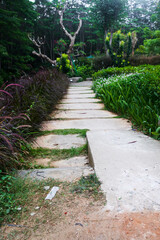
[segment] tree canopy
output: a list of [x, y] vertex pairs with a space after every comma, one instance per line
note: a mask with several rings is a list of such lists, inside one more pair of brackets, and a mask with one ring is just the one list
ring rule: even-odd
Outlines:
[[140, 1], [136, 0], [84, 0], [36, 0], [32, 2], [28, 0], [16, 0], [12, 1], [8, 0], [0, 0], [0, 76], [1, 81], [15, 78], [23, 73], [23, 72], [39, 66], [44, 61], [32, 55], [32, 51], [35, 47], [29, 39], [27, 34], [32, 34], [36, 40], [39, 36], [44, 40], [43, 51], [49, 58], [54, 59], [58, 56], [58, 48], [59, 40], [62, 39], [68, 47], [70, 42], [61, 26], [60, 21], [59, 10], [62, 10], [66, 5], [66, 9], [64, 13], [64, 26], [71, 34], [76, 31], [78, 24], [78, 20], [77, 16], [79, 15], [83, 22], [82, 26], [79, 33], [76, 38], [77, 47], [81, 45], [81, 52], [87, 55], [92, 55], [97, 52], [103, 53], [105, 51], [104, 46], [104, 37], [107, 32], [115, 32], [120, 29], [124, 34], [135, 31], [138, 39], [137, 46], [142, 45], [145, 39], [152, 39], [152, 32], [160, 28], [160, 0], [144, 0]]

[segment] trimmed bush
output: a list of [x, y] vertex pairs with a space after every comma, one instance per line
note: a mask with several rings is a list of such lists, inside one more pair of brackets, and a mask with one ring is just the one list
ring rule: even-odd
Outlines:
[[92, 75], [93, 79], [94, 80], [98, 78], [107, 78], [111, 76], [124, 74], [135, 73], [139, 73], [145, 71], [160, 71], [160, 65], [156, 66], [148, 65], [143, 65], [136, 67], [132, 66], [128, 66], [120, 68], [116, 67], [112, 68], [114, 67], [106, 68], [108, 69], [103, 69], [97, 72]]
[[98, 70], [107, 68], [112, 66], [113, 64], [112, 60], [111, 60], [110, 56], [102, 55], [104, 56], [98, 56], [93, 58], [93, 67], [94, 71], [98, 71]]
[[142, 55], [144, 56], [140, 56], [134, 55], [136, 56], [131, 56], [129, 59], [130, 65], [135, 66], [143, 65], [146, 64], [155, 65], [159, 65], [160, 63], [160, 55], [154, 56], [146, 56]]

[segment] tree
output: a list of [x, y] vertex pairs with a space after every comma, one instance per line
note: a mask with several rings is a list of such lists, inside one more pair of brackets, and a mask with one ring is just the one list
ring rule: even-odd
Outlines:
[[78, 16], [79, 24], [77, 29], [74, 33], [72, 36], [72, 34], [68, 32], [63, 23], [64, 13], [66, 7], [65, 6], [64, 10], [63, 10], [59, 12], [60, 16], [60, 23], [62, 27], [62, 28], [65, 33], [70, 39], [70, 43], [69, 48], [67, 52], [67, 54], [71, 55], [73, 53], [74, 49], [73, 50], [75, 42], [76, 38], [76, 37], [78, 34], [82, 26], [82, 19], [81, 19], [79, 14]]
[[28, 65], [29, 61], [33, 61], [30, 55], [31, 49], [30, 42], [27, 36], [27, 32], [32, 32], [34, 24], [34, 20], [35, 20], [37, 16], [33, 8], [33, 4], [28, 0], [16, 0], [12, 1], [8, 0], [0, 1], [0, 30], [1, 28], [0, 35], [0, 71], [1, 75], [5, 81], [10, 78], [14, 78], [20, 75], [21, 73], [29, 68]]
[[89, 1], [91, 5], [91, 16], [93, 20], [94, 18], [94, 24], [97, 28], [98, 29], [99, 28], [104, 36], [104, 40], [106, 38], [107, 32], [111, 32], [111, 39], [112, 37], [112, 33], [114, 29], [124, 17], [125, 12], [126, 8], [126, 0], [92, 0], [94, 1]]

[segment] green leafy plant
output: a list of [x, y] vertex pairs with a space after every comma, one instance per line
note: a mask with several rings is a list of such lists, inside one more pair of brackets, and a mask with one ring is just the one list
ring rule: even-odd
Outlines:
[[57, 58], [56, 61], [57, 61], [57, 65], [58, 69], [64, 73], [67, 73], [71, 71], [72, 69], [71, 63], [67, 54], [63, 54], [62, 53], [61, 58]]
[[77, 75], [81, 77], [82, 77], [83, 81], [84, 80], [88, 77], [88, 78], [92, 76], [93, 72], [94, 72], [92, 66], [84, 66], [86, 65], [77, 67]]
[[124, 74], [135, 73], [139, 73], [147, 71], [156, 72], [154, 71], [158, 72], [160, 69], [160, 65], [155, 66], [149, 65], [141, 65], [136, 67], [134, 66], [128, 66], [119, 68], [117, 67], [108, 67], [110, 68], [100, 70], [92, 75], [94, 81], [95, 80], [99, 78], [107, 78], [111, 76]]
[[2, 172], [0, 169], [0, 224], [3, 220], [3, 218], [4, 216], [16, 211], [15, 206], [15, 202], [14, 195], [13, 191], [12, 193], [10, 192], [12, 184], [15, 179], [15, 178], [7, 174], [2, 174]]
[[131, 37], [131, 33], [128, 34], [128, 40], [126, 54], [124, 52], [124, 46], [125, 42], [120, 40], [120, 33], [121, 35], [120, 29], [117, 33], [117, 35], [115, 43], [116, 48], [116, 52], [114, 52], [113, 48], [110, 44], [110, 39], [109, 34], [106, 38], [106, 45], [109, 52], [109, 54], [112, 60], [115, 67], [122, 67], [128, 65], [128, 60], [131, 53], [132, 44]]
[[100, 78], [94, 82], [94, 86], [93, 87], [96, 93], [97, 97], [101, 98], [107, 108], [113, 111], [123, 115], [132, 120], [134, 124], [135, 124], [142, 130], [147, 133], [151, 135], [156, 135], [157, 138], [159, 138], [158, 133], [159, 135], [158, 117], [160, 114], [160, 75], [159, 70], [160, 66], [150, 66], [150, 72], [149, 69], [144, 72], [142, 71], [138, 73], [131, 73], [127, 75], [114, 76], [106, 78]]

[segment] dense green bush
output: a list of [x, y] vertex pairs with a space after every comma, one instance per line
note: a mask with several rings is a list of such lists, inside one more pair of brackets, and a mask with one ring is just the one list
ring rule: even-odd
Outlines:
[[86, 78], [90, 78], [94, 72], [92, 67], [90, 66], [84, 66], [86, 65], [77, 67], [77, 76], [83, 77], [82, 78], [84, 81]]
[[112, 66], [113, 64], [112, 60], [111, 60], [110, 56], [102, 55], [100, 56], [94, 57], [92, 61], [93, 61], [92, 66], [93, 66], [93, 70], [96, 71], [101, 70], [99, 69], [104, 69]]
[[62, 54], [61, 58], [57, 58], [56, 60], [57, 62], [57, 66], [60, 71], [64, 73], [67, 73], [71, 71], [72, 69], [71, 63], [67, 54]]
[[85, 66], [83, 65], [87, 66], [85, 65], [90, 66], [92, 65], [92, 58], [82, 57], [78, 57], [80, 58], [77, 58], [76, 62], [76, 66]]
[[141, 65], [137, 67], [132, 66], [128, 66], [120, 68], [116, 67], [115, 68], [111, 67], [106, 69], [103, 69], [93, 74], [92, 76], [94, 80], [98, 78], [107, 78], [114, 75], [128, 74], [131, 73], [137, 73], [149, 70], [150, 71], [160, 71], [160, 65], [156, 66], [148, 65]]
[[160, 55], [154, 56], [149, 56], [143, 55], [139, 56], [135, 55], [133, 57], [132, 55], [129, 59], [130, 65], [133, 66], [137, 66], [146, 64], [155, 65], [159, 65], [160, 63]]
[[147, 71], [140, 73], [132, 73], [127, 75], [115, 76], [109, 77], [108, 79], [100, 78], [95, 81], [93, 87], [96, 94], [99, 98], [101, 98], [107, 108], [117, 113], [124, 115], [129, 118], [138, 126], [144, 131], [157, 137], [159, 136], [158, 119], [159, 119], [160, 111], [160, 66], [156, 67], [151, 71]]

